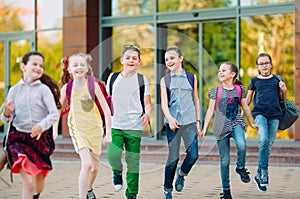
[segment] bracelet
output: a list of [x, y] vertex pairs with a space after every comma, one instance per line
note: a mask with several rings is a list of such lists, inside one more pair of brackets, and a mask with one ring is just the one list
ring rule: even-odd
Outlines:
[[196, 120], [196, 121], [201, 123], [201, 120]]

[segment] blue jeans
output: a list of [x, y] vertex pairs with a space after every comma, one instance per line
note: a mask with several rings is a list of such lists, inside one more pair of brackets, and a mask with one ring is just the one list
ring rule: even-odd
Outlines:
[[259, 151], [259, 159], [257, 173], [257, 177], [259, 177], [263, 174], [268, 176], [268, 166], [269, 158], [272, 147], [273, 144], [276, 138], [277, 131], [279, 123], [279, 119], [268, 119], [262, 115], [257, 115], [255, 119], [255, 123], [259, 126], [258, 135], [259, 147], [258, 145]]
[[181, 139], [182, 137], [183, 139], [186, 151], [186, 156], [181, 166], [182, 173], [186, 176], [190, 171], [192, 167], [196, 162], [199, 156], [198, 153], [198, 140], [196, 127], [196, 123], [192, 123], [187, 125], [181, 125], [179, 129], [171, 130], [168, 124], [165, 125], [167, 134], [168, 146], [169, 151], [168, 158], [165, 168], [165, 172], [164, 187], [165, 190], [172, 191], [173, 187], [173, 182], [176, 170], [177, 165], [179, 160], [179, 156]]
[[235, 141], [237, 150], [237, 158], [236, 167], [240, 169], [244, 167], [245, 167], [246, 157], [246, 151], [247, 147], [245, 138], [244, 129], [240, 126], [236, 126], [231, 133], [231, 134], [225, 137], [220, 140], [217, 140], [218, 148], [220, 156], [220, 169], [222, 184], [223, 190], [229, 190], [230, 188], [229, 170], [230, 162], [230, 140], [231, 136]]

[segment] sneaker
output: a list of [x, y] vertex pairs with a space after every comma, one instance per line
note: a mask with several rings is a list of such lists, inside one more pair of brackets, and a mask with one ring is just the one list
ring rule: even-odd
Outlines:
[[96, 199], [96, 197], [94, 193], [93, 189], [89, 190], [89, 192], [88, 190], [86, 199]]
[[40, 194], [35, 194], [34, 196], [33, 194], [33, 199], [39, 199]]
[[268, 186], [269, 184], [268, 175], [262, 175], [261, 181], [260, 182], [261, 186]]
[[116, 191], [120, 191], [121, 190], [123, 186], [122, 173], [118, 174], [114, 173], [113, 176], [113, 184]]
[[136, 199], [136, 196], [127, 196], [127, 199]]
[[179, 192], [183, 190], [184, 186], [184, 176], [182, 176], [179, 174], [180, 168], [179, 166], [176, 171], [176, 176], [177, 174], [175, 185], [176, 192], [177, 191]]
[[172, 192], [166, 192], [165, 190], [164, 195], [164, 199], [172, 199]]
[[258, 190], [262, 192], [266, 192], [267, 191], [267, 187], [266, 186], [262, 186], [260, 182], [260, 179], [256, 176], [255, 175], [254, 180], [257, 185]]
[[236, 170], [236, 174], [237, 173], [240, 175], [241, 181], [245, 183], [249, 183], [250, 182], [250, 178], [249, 176], [250, 172], [248, 171], [246, 171], [248, 170], [244, 167], [240, 169], [236, 168], [235, 172]]
[[230, 190], [224, 190], [223, 193], [220, 194], [220, 199], [232, 199], [231, 192]]

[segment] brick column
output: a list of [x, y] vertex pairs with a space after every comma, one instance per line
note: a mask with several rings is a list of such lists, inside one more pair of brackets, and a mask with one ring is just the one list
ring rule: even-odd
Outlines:
[[[295, 102], [299, 110], [300, 110], [300, 0], [295, 0], [295, 77], [294, 75], [295, 81]], [[300, 119], [298, 119], [295, 124], [295, 129], [294, 136], [295, 140], [300, 140]]]
[[[99, 0], [82, 0], [78, 1], [74, 0], [64, 0], [63, 3], [63, 56], [65, 56], [80, 52], [85, 53], [89, 53], [97, 47], [99, 43]], [[62, 117], [62, 133], [63, 137], [69, 137], [68, 129], [66, 119], [67, 121], [67, 117]], [[93, 53], [93, 59], [92, 66], [98, 66], [98, 60], [96, 56], [95, 58]], [[99, 69], [99, 67], [93, 67], [94, 72], [97, 76]]]

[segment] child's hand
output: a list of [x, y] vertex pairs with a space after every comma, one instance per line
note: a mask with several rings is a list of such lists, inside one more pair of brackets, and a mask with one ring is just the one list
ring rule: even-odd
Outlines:
[[38, 124], [32, 127], [32, 133], [29, 135], [33, 138], [37, 137], [36, 138], [36, 140], [39, 140], [43, 132], [42, 133], [42, 129], [40, 125]]
[[112, 141], [111, 135], [106, 135], [103, 140], [103, 144], [106, 145], [110, 144]]
[[14, 105], [12, 100], [8, 101], [5, 103], [4, 112], [4, 116], [8, 118], [9, 118], [11, 114], [14, 110]]
[[174, 131], [176, 129], [180, 127], [177, 120], [172, 117], [169, 121], [169, 123], [170, 129]]
[[146, 112], [146, 114], [143, 114], [142, 118], [141, 116], [142, 122], [142, 124], [144, 128], [147, 128], [148, 125], [150, 120], [150, 114], [149, 116]]
[[250, 126], [256, 130], [260, 129], [259, 128], [258, 125], [257, 125], [253, 123], [251, 123]]
[[205, 139], [205, 132], [201, 131], [199, 133], [198, 131], [198, 135], [201, 139]]

